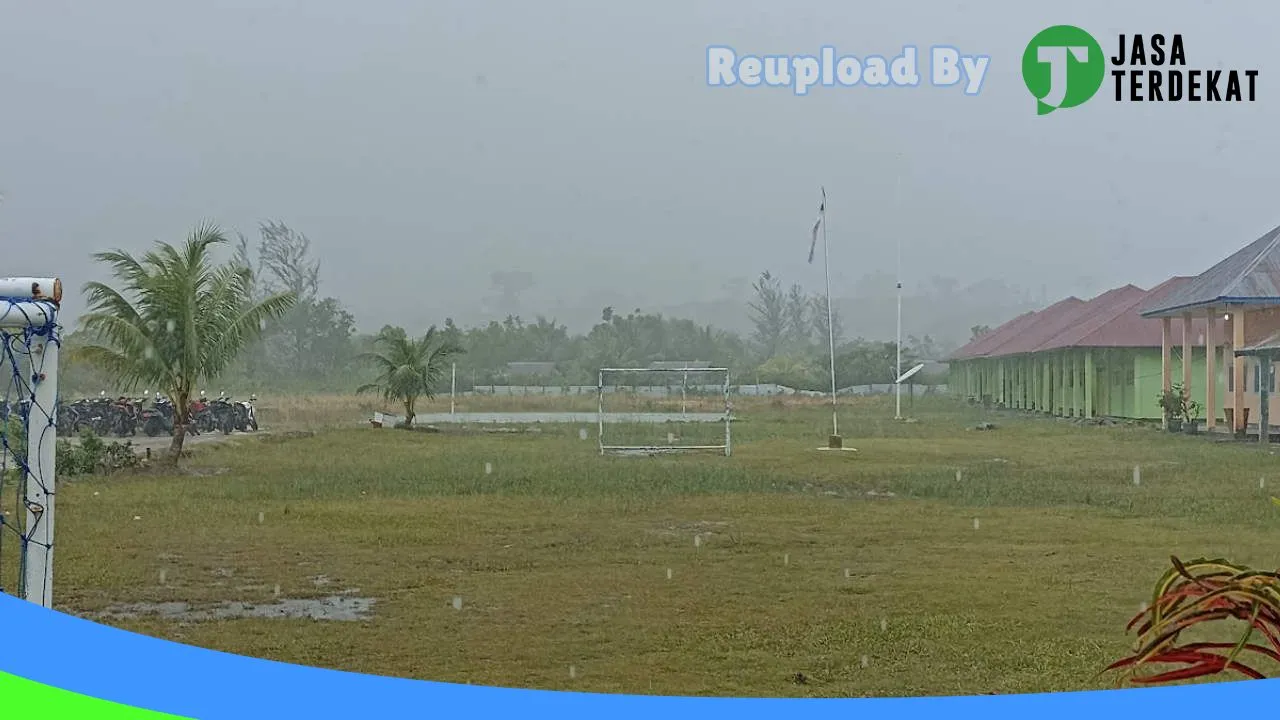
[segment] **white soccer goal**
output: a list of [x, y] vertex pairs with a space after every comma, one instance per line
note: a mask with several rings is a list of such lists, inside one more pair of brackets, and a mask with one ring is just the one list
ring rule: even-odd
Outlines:
[[[4, 541], [17, 537], [17, 593], [29, 601], [52, 608], [57, 394], [60, 329], [56, 321], [63, 288], [58, 278], [4, 278], [0, 280], [0, 383], [5, 387], [0, 412], [0, 507], [12, 496], [17, 502], [8, 516], [0, 515], [0, 563], [12, 556]], [[0, 566], [0, 583], [8, 578], [7, 569]]]
[[695, 367], [673, 368], [604, 368], [599, 371], [598, 388], [598, 438], [600, 454], [650, 454], [689, 451], [722, 451], [726, 457], [731, 454], [732, 404], [730, 400], [729, 372], [727, 368]]

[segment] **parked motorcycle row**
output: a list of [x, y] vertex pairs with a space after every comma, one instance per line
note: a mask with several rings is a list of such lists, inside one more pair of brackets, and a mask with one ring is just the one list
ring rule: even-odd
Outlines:
[[[158, 393], [153, 399], [120, 397], [114, 398], [107, 397], [104, 392], [98, 398], [84, 399], [59, 404], [57, 419], [59, 436], [77, 434], [86, 428], [101, 436], [131, 437], [141, 433], [151, 437], [173, 434], [175, 411], [172, 401]], [[255, 407], [256, 395], [239, 402], [221, 393], [217, 399], [207, 400], [203, 392], [191, 404], [187, 433], [191, 435], [215, 432], [229, 434], [236, 431], [251, 432], [259, 430]]]

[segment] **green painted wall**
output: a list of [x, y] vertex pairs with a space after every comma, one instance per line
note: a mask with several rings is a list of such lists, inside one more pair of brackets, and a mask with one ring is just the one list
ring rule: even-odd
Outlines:
[[[1161, 352], [1155, 349], [1139, 353], [1135, 358], [1135, 374], [1141, 384], [1141, 393], [1137, 398], [1138, 404], [1136, 417], [1160, 419], [1161, 413], [1158, 404], [1158, 398], [1161, 391]], [[1191, 399], [1203, 407], [1206, 401], [1204, 348], [1193, 348], [1192, 360]], [[1226, 378], [1220, 356], [1215, 366], [1217, 377], [1216, 399], [1219, 406], [1218, 417], [1222, 418], [1221, 406], [1226, 398]], [[1174, 348], [1171, 360], [1171, 382], [1175, 384], [1182, 382], [1181, 348]]]

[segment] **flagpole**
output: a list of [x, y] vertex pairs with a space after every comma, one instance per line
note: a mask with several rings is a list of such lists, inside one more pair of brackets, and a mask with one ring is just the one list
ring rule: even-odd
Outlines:
[[[896, 299], [897, 309], [896, 369], [895, 367], [896, 378], [900, 378], [902, 374], [902, 267], [901, 244], [901, 230], [896, 234], [897, 258]], [[899, 153], [895, 194], [895, 210], [900, 210], [901, 176], [901, 157]], [[895, 381], [895, 420], [901, 420], [901, 383]], [[899, 218], [902, 215], [898, 211]]]
[[821, 218], [824, 252], [824, 272], [826, 287], [826, 296], [828, 320], [830, 363], [831, 394], [832, 402], [833, 437], [839, 437], [837, 411], [834, 345], [834, 329], [831, 299], [829, 268], [829, 248], [827, 240], [826, 202], [825, 189], [823, 187], [822, 218]]

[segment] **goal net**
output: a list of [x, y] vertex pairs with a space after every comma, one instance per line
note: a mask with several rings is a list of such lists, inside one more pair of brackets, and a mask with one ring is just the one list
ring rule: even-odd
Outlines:
[[0, 278], [0, 387], [4, 387], [0, 405], [0, 511], [0, 592], [16, 587], [17, 594], [44, 607], [52, 607], [52, 568], [54, 519], [58, 354], [61, 335], [56, 318], [61, 298], [61, 281], [55, 278]]
[[599, 371], [598, 392], [598, 440], [601, 454], [648, 454], [689, 451], [718, 451], [729, 457], [731, 450], [731, 419], [732, 407], [729, 394], [729, 371], [725, 368], [676, 367], [672, 368], [604, 368]]

